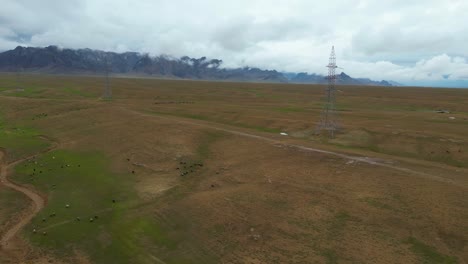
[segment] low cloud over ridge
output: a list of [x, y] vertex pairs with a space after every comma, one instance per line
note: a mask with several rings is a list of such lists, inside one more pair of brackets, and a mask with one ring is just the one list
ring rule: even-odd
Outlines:
[[106, 50], [147, 52], [154, 55], [167, 54], [179, 57], [185, 55], [196, 57], [204, 56], [223, 59], [225, 65], [233, 67], [252, 66], [283, 71], [324, 73], [331, 44], [337, 47], [338, 64], [350, 75], [375, 79], [389, 79], [401, 82], [418, 82], [468, 80], [468, 27], [462, 26], [467, 24], [468, 2], [460, 0], [436, 1], [409, 1], [393, 0], [384, 2], [375, 0], [335, 1], [324, 2], [303, 0], [275, 2], [263, 0], [242, 0], [231, 2], [210, 0], [192, 1], [186, 0], [170, 1], [166, 0], [152, 1], [102, 0], [70, 1], [48, 0], [41, 1], [29, 0], [3, 0], [0, 12], [0, 50], [4, 51], [20, 45], [33, 46], [57, 45], [72, 48], [89, 48]]

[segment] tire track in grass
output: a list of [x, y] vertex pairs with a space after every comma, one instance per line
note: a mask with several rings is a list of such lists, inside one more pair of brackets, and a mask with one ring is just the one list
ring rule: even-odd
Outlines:
[[33, 158], [38, 155], [50, 152], [58, 148], [59, 144], [58, 142], [49, 138], [45, 136], [40, 136], [40, 138], [45, 139], [52, 142], [52, 146], [44, 150], [37, 153], [21, 159], [15, 161], [8, 164], [4, 164], [4, 160], [7, 153], [3, 150], [0, 150], [0, 183], [7, 187], [23, 194], [32, 200], [32, 206], [29, 210], [29, 212], [22, 217], [15, 225], [11, 227], [1, 236], [0, 243], [0, 249], [8, 248], [8, 244], [22, 229], [25, 226], [44, 208], [46, 201], [39, 193], [34, 190], [29, 188], [22, 185], [17, 184], [9, 180], [8, 175], [10, 170], [20, 163]]
[[209, 128], [216, 130], [225, 132], [240, 136], [252, 138], [270, 143], [278, 147], [286, 147], [298, 150], [299, 151], [312, 152], [339, 157], [344, 159], [365, 163], [371, 165], [383, 167], [417, 176], [422, 178], [429, 179], [465, 188], [468, 186], [447, 178], [426, 173], [399, 166], [386, 163], [376, 158], [359, 156], [355, 156], [337, 152], [315, 148], [294, 144], [286, 143], [280, 140], [235, 130], [224, 127], [217, 126], [213, 123], [196, 121], [190, 121], [176, 116], [170, 117], [147, 114], [134, 110], [123, 107], [120, 108], [131, 113], [145, 117], [149, 117], [169, 120], [177, 123], [186, 124]]

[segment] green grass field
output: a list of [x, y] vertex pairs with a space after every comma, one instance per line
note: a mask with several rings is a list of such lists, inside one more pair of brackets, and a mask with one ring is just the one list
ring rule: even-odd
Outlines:
[[4, 118], [0, 112], [0, 146], [5, 150], [7, 155], [6, 158], [7, 161], [12, 161], [35, 153], [48, 147], [51, 144], [45, 140], [40, 138], [40, 133], [34, 128], [22, 125], [16, 126], [6, 122]]
[[[92, 263], [339, 263], [400, 262], [409, 263], [461, 263], [467, 255], [467, 201], [464, 172], [468, 166], [467, 107], [459, 98], [468, 98], [467, 91], [438, 89], [361, 87], [340, 87], [338, 115], [344, 129], [333, 140], [313, 134], [321, 109], [322, 87], [311, 85], [258, 84], [119, 78], [112, 78], [113, 100], [100, 100], [103, 84], [102, 77], [25, 75], [22, 80], [24, 91], [15, 91], [14, 75], [0, 76], [1, 117], [0, 122], [0, 146], [5, 150], [7, 162], [36, 154], [34, 158], [18, 164], [10, 177], [13, 181], [30, 187], [47, 198], [46, 206], [21, 233], [36, 255], [43, 252], [55, 259], [78, 264], [77, 256], [83, 256]], [[29, 201], [21, 194], [2, 188], [0, 192], [0, 224], [14, 220], [15, 211], [28, 207]], [[392, 165], [386, 167], [312, 151], [304, 151], [307, 147], [371, 158]], [[435, 113], [435, 109], [449, 109], [454, 114], [441, 114]], [[393, 170], [391, 166], [400, 166], [409, 170]], [[57, 149], [44, 153], [53, 144]], [[424, 172], [438, 177], [425, 178]], [[290, 136], [280, 136], [279, 132], [287, 132]], [[424, 173], [412, 175], [411, 170]]]
[[450, 256], [445, 255], [440, 253], [434, 248], [425, 244], [417, 239], [413, 237], [409, 237], [405, 242], [411, 246], [411, 250], [420, 257], [421, 263], [434, 264], [454, 264], [458, 263], [457, 258]]
[[[21, 213], [21, 211], [27, 208], [29, 204], [29, 202], [26, 196], [22, 194], [2, 186], [0, 186], [0, 232], [4, 232], [7, 227], [6, 224], [11, 224], [12, 217], [16, 216]], [[1, 257], [0, 260], [1, 262]]]
[[[131, 175], [115, 173], [108, 170], [108, 160], [101, 153], [80, 153], [64, 150], [57, 150], [40, 156], [33, 162], [24, 162], [17, 167], [14, 179], [19, 182], [31, 184], [43, 193], [48, 195], [48, 205], [34, 219], [30, 225], [26, 228], [25, 233], [35, 245], [52, 250], [58, 254], [64, 256], [71, 253], [73, 248], [80, 248], [89, 254], [91, 258], [99, 263], [128, 263], [135, 259], [143, 263], [151, 259], [147, 252], [143, 252], [144, 244], [148, 242], [158, 247], [155, 251], [158, 255], [162, 252], [169, 252], [177, 248], [177, 241], [172, 240], [164, 229], [151, 215], [141, 214], [133, 208], [138, 208], [138, 200], [132, 186]], [[35, 234], [32, 229], [42, 230]], [[43, 235], [44, 230], [48, 235]]]

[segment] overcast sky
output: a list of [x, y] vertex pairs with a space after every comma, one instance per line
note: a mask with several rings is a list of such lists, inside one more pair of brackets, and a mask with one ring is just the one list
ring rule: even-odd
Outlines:
[[378, 80], [382, 79], [393, 80], [405, 83], [468, 81], [468, 0], [321, 0], [238, 0], [232, 1], [214, 0], [0, 0], [0, 52], [19, 46], [40, 46], [57, 45], [64, 48], [89, 48], [106, 50], [147, 52], [154, 55], [166, 54], [178, 57], [182, 56], [218, 58], [224, 60], [224, 67], [253, 66], [281, 71], [308, 72], [325, 74], [331, 46], [336, 45], [337, 62], [344, 72], [354, 77], [367, 77]]

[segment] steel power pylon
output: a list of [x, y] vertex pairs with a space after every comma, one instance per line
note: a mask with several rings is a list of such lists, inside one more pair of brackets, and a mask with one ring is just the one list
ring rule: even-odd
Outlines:
[[321, 115], [320, 120], [316, 128], [317, 134], [328, 133], [331, 138], [334, 138], [335, 134], [340, 128], [337, 118], [336, 109], [336, 90], [335, 86], [336, 82], [336, 75], [335, 71], [337, 67], [336, 62], [336, 57], [334, 47], [333, 45], [331, 53], [329, 60], [329, 64], [325, 67], [328, 67], [328, 75], [327, 77], [328, 81], [328, 85], [326, 91], [326, 96], [323, 108]]
[[105, 88], [103, 98], [108, 100], [112, 99], [112, 90], [110, 86], [109, 73], [109, 64], [107, 56], [107, 54], [106, 53], [105, 60]]

